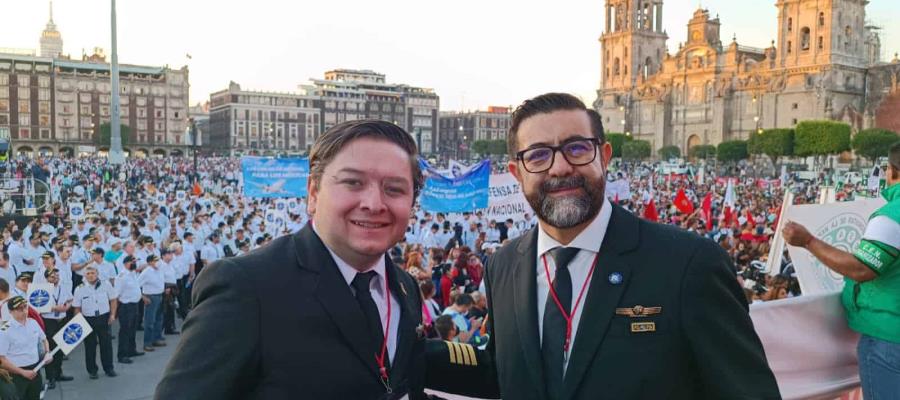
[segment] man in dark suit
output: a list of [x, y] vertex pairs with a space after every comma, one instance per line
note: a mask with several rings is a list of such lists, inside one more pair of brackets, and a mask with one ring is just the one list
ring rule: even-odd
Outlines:
[[[428, 387], [475, 396], [492, 396], [499, 384], [501, 398], [521, 400], [566, 399], [780, 399], [779, 390], [748, 314], [748, 307], [726, 254], [714, 243], [686, 231], [641, 220], [605, 199], [604, 179], [612, 148], [605, 142], [600, 116], [570, 94], [546, 94], [524, 102], [513, 114], [509, 138], [510, 170], [521, 184], [526, 197], [539, 218], [539, 226], [502, 247], [492, 257], [486, 270], [490, 341], [486, 357], [478, 354], [477, 365], [456, 374], [470, 379], [492, 373], [496, 380], [471, 380], [482, 387], [457, 385], [428, 371]], [[428, 355], [429, 365], [443, 362], [451, 349], [434, 345]], [[467, 367], [455, 365], [456, 372]]]
[[419, 399], [424, 397], [424, 336], [420, 332], [422, 303], [414, 279], [393, 265], [385, 253], [403, 237], [413, 201], [422, 184], [414, 140], [398, 126], [381, 121], [355, 121], [337, 125], [319, 137], [311, 152], [308, 210], [315, 221], [294, 235], [282, 237], [248, 255], [216, 261], [197, 277], [193, 295], [194, 306], [185, 324], [178, 348], [156, 390], [156, 399]]

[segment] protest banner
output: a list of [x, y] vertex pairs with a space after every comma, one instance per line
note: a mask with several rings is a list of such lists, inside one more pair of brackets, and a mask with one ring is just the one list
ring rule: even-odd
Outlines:
[[309, 172], [309, 163], [307, 158], [283, 158], [279, 159], [258, 157], [242, 157], [241, 162], [242, 174], [244, 183], [243, 190], [243, 196], [254, 198], [274, 198], [307, 197], [306, 189]]
[[533, 211], [524, 196], [524, 194], [518, 182], [511, 173], [490, 175], [489, 183], [490, 181], [488, 207], [482, 210], [484, 217], [488, 220], [504, 221], [507, 219], [512, 219], [518, 221], [524, 220], [524, 214], [534, 215]]
[[420, 165], [426, 176], [425, 185], [420, 196], [420, 203], [423, 210], [434, 212], [460, 212], [473, 211], [488, 207], [490, 172], [490, 163], [486, 160], [475, 165], [465, 174], [457, 178], [449, 178], [442, 175], [428, 165], [425, 160], [419, 159]]
[[56, 304], [53, 297], [50, 294], [53, 288], [52, 284], [46, 283], [34, 283], [29, 286], [27, 296], [28, 304], [39, 313], [49, 313]]

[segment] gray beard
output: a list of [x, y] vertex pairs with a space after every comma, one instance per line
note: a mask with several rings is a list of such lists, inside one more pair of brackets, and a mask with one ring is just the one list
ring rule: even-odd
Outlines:
[[544, 195], [540, 200], [539, 215], [545, 222], [555, 227], [564, 229], [573, 227], [583, 223], [591, 217], [591, 203], [588, 194], [571, 196], [558, 199], [554, 199]]

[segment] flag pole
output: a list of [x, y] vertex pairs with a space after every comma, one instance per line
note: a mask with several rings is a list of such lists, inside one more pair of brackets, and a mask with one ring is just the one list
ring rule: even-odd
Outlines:
[[[32, 369], [32, 372], [38, 372], [46, 363], [47, 356], [46, 355], [34, 369]], [[58, 346], [48, 354], [51, 360], [60, 349], [60, 347]]]

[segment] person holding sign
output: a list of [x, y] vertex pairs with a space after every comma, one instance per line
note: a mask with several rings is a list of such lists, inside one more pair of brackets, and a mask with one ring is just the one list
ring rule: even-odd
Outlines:
[[853, 253], [843, 251], [815, 237], [802, 225], [789, 221], [783, 229], [785, 242], [790, 245], [804, 248], [830, 269], [845, 277], [842, 299], [850, 328], [862, 334], [858, 346], [859, 371], [863, 392], [863, 397], [867, 399], [895, 398], [900, 392], [900, 141], [890, 147], [887, 171], [887, 187], [881, 194], [888, 202], [870, 217], [862, 238]]
[[393, 263], [386, 253], [403, 237], [414, 202], [423, 184], [414, 139], [403, 129], [389, 122], [365, 120], [340, 123], [319, 136], [309, 155], [308, 210], [314, 221], [296, 234], [280, 237], [245, 256], [220, 259], [202, 271], [195, 281], [192, 310], [183, 326], [182, 338], [155, 393], [155, 399], [412, 399], [424, 399], [424, 332], [422, 324], [422, 301], [415, 281]]
[[[46, 335], [52, 338], [64, 325], [64, 321], [71, 306], [73, 300], [71, 292], [60, 284], [59, 271], [56, 269], [48, 269], [44, 273], [47, 282], [52, 285], [50, 291], [50, 295], [53, 299], [53, 306], [50, 312], [40, 314], [46, 326]], [[48, 389], [53, 389], [58, 381], [64, 382], [73, 380], [72, 376], [67, 376], [63, 375], [62, 366], [63, 354], [58, 353], [53, 356], [53, 360], [46, 365], [47, 368], [46, 373], [48, 381]]]
[[15, 296], [6, 303], [12, 318], [0, 325], [0, 367], [10, 373], [17, 390], [18, 395], [21, 400], [39, 400], [43, 385], [41, 374], [34, 370], [41, 361], [39, 349], [45, 353], [44, 362], [50, 362], [52, 358], [49, 351], [49, 343], [43, 331], [35, 320], [28, 318], [28, 303], [22, 296]]

